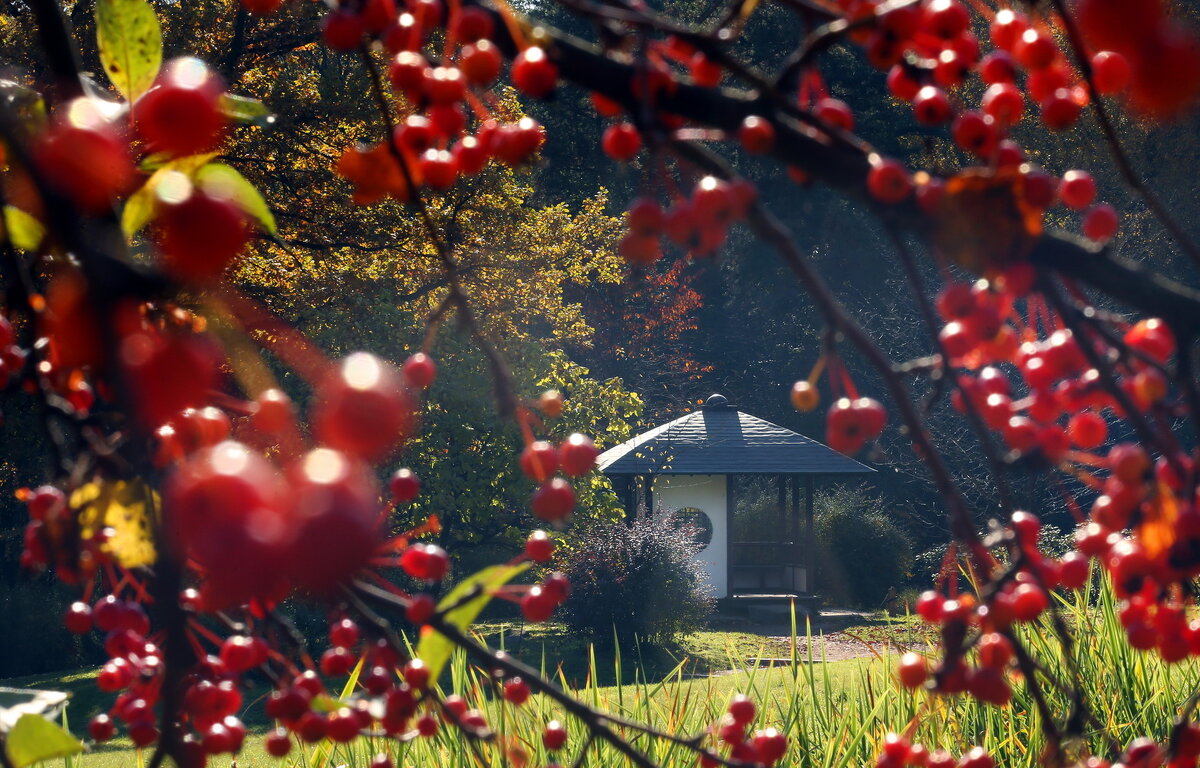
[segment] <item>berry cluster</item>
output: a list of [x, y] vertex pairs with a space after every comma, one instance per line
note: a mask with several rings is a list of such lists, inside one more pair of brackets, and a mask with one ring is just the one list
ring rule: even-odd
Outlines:
[[526, 445], [519, 457], [520, 470], [528, 477], [540, 483], [531, 498], [532, 512], [541, 520], [558, 524], [566, 520], [575, 506], [576, 498], [573, 488], [566, 479], [554, 475], [559, 469], [567, 476], [578, 477], [586, 474], [592, 470], [599, 452], [591, 439], [579, 433], [573, 433], [557, 447], [545, 440], [533, 440]]
[[996, 761], [981, 747], [974, 747], [958, 758], [945, 749], [938, 749], [931, 752], [922, 744], [914, 744], [903, 735], [889, 732], [884, 738], [883, 749], [876, 761], [876, 768], [994, 768]]
[[[498, 81], [503, 65], [502, 54], [492, 40], [496, 27], [492, 15], [481, 8], [453, 5], [447, 21], [445, 9], [438, 0], [413, 0], [400, 9], [394, 0], [339, 3], [324, 19], [323, 36], [326, 45], [337, 51], [359, 50], [370, 40], [378, 40], [392, 57], [387, 73], [394, 92], [403, 98], [398, 119], [389, 141], [372, 146], [349, 147], [337, 162], [337, 173], [354, 184], [353, 200], [366, 206], [388, 197], [406, 202], [421, 190], [442, 191], [452, 187], [460, 177], [478, 175], [493, 158], [510, 167], [527, 162], [545, 141], [541, 126], [529, 116], [507, 123], [492, 116], [498, 105], [489, 89]], [[542, 48], [530, 44], [513, 59], [511, 80], [522, 92], [541, 99], [555, 88], [558, 70]], [[422, 49], [434, 33], [444, 27], [447, 43], [442, 61], [432, 64]]]
[[[772, 726], [749, 732], [758, 714], [758, 708], [752, 699], [742, 694], [736, 694], [731, 700], [724, 715], [709, 730], [718, 748], [726, 748], [730, 759], [746, 764], [773, 766], [783, 758], [788, 748], [788, 737]], [[720, 764], [713, 755], [701, 752], [700, 763], [705, 768], [717, 768]]]

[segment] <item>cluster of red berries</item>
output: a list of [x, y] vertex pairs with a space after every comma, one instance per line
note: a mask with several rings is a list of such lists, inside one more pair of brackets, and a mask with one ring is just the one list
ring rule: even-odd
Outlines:
[[[1128, 85], [1129, 104], [1137, 111], [1154, 118], [1173, 117], [1192, 104], [1200, 93], [1200, 43], [1192, 33], [1182, 27], [1165, 0], [1148, 0], [1138, 3], [1136, 9], [1119, 0], [1080, 0], [1074, 11], [1086, 43], [1097, 50], [1106, 50], [1125, 59], [1123, 67], [1093, 60], [1094, 74], [1099, 88], [1102, 79]], [[1105, 73], [1109, 69], [1115, 70], [1115, 76]]]
[[548, 620], [557, 608], [563, 604], [570, 595], [570, 583], [566, 576], [560, 572], [555, 571], [548, 574], [540, 583], [529, 588], [519, 600], [519, 607], [525, 619], [532, 623], [540, 623]]
[[[1049, 607], [1051, 598], [1048, 591], [1057, 588], [1076, 590], [1082, 588], [1089, 580], [1089, 551], [1082, 546], [1058, 559], [1046, 557], [1038, 548], [1041, 521], [1029, 512], [1014, 512], [1008, 528], [1009, 551], [1017, 566], [1009, 577], [982, 602], [970, 593], [948, 597], [936, 591], [926, 591], [918, 599], [914, 609], [922, 619], [941, 628], [944, 655], [935, 669], [931, 671], [925, 658], [915, 653], [907, 653], [902, 657], [898, 673], [901, 682], [910, 688], [926, 685], [935, 692], [945, 694], [967, 693], [981, 701], [1000, 706], [1007, 704], [1013, 694], [1006, 673], [1015, 656], [1007, 634], [1013, 624], [1036, 621]], [[977, 650], [978, 664], [971, 667], [966, 653], [972, 646]], [[973, 641], [969, 631], [970, 627], [978, 630]]]
[[849, 454], [857, 453], [866, 443], [878, 438], [886, 424], [887, 416], [886, 409], [877, 401], [869, 397], [849, 398], [844, 397], [837, 399], [827, 412], [826, 425], [826, 439], [828, 445], [838, 451]]
[[[368, 40], [378, 40], [393, 57], [387, 73], [394, 91], [403, 97], [403, 110], [389, 142], [373, 146], [349, 147], [337, 163], [337, 172], [355, 185], [354, 201], [367, 205], [388, 197], [407, 202], [421, 188], [437, 191], [451, 188], [461, 176], [473, 176], [482, 171], [493, 158], [509, 166], [522, 165], [539, 149], [545, 138], [541, 126], [529, 116], [510, 123], [496, 120], [488, 109], [489, 90], [500, 77], [504, 58], [492, 39], [496, 26], [491, 13], [477, 7], [453, 5], [447, 21], [444, 5], [437, 0], [410, 0], [401, 7], [393, 0], [339, 3], [324, 19], [323, 39], [335, 51], [359, 50]], [[557, 68], [542, 48], [531, 44], [515, 57], [511, 71], [512, 82], [524, 93], [539, 98], [548, 95], [557, 81]], [[447, 39], [446, 60], [432, 65], [422, 50], [434, 32], [444, 26]], [[467, 130], [473, 120], [473, 133]]]
[[[57, 110], [49, 127], [38, 137], [32, 152], [39, 173], [46, 183], [88, 214], [101, 214], [132, 192], [143, 177], [134, 163], [139, 155], [170, 159], [196, 155], [216, 149], [228, 134], [230, 122], [220, 103], [225, 91], [222, 81], [202, 60], [184, 57], [170, 61], [162, 69], [152, 87], [133, 102], [128, 117], [102, 100], [82, 96]], [[153, 188], [155, 205], [154, 230], [165, 272], [186, 283], [205, 283], [222, 276], [251, 237], [251, 223], [226, 183], [180, 172], [163, 174]]]
[[[958, 374], [954, 405], [961, 411], [973, 406], [987, 426], [997, 431], [1010, 449], [1021, 454], [1037, 449], [1050, 462], [1057, 463], [1066, 458], [1083, 458], [1071, 447], [1088, 452], [1103, 446], [1109, 431], [1102, 413], [1107, 410], [1120, 419], [1125, 417], [1124, 409], [1103, 386], [1079, 340], [1028, 291], [1025, 269], [1021, 266], [1008, 271], [999, 282], [950, 283], [938, 294], [936, 308], [945, 322], [938, 337], [951, 365], [973, 371]], [[1123, 343], [1125, 351], [1119, 364], [1121, 389], [1139, 409], [1151, 409], [1165, 404], [1168, 393], [1167, 381], [1159, 367], [1172, 356], [1175, 345], [1170, 329], [1159, 319], [1147, 319], [1125, 328]], [[1027, 298], [1028, 319], [1022, 317], [1013, 304], [1021, 295]], [[1011, 377], [998, 367], [997, 363], [1012, 363], [1016, 369], [1016, 387]], [[1096, 355], [1108, 355], [1108, 344], [1096, 346]], [[1049, 334], [1039, 340], [1039, 317], [1047, 321], [1040, 324]]]
[[586, 474], [594, 468], [598, 451], [591, 438], [579, 433], [573, 433], [557, 447], [545, 440], [535, 440], [526, 445], [519, 457], [520, 470], [528, 477], [540, 483], [531, 498], [531, 507], [535, 516], [542, 520], [557, 524], [566, 520], [575, 506], [576, 499], [574, 490], [566, 479], [554, 476], [557, 470], [570, 477], [578, 477]]
[[730, 226], [745, 217], [757, 196], [755, 186], [742, 179], [727, 181], [710, 175], [699, 179], [690, 197], [675, 199], [665, 211], [656, 199], [648, 196], [638, 198], [630, 207], [627, 218], [628, 231], [622, 239], [619, 249], [623, 258], [631, 264], [646, 266], [658, 260], [662, 254], [660, 243], [662, 236], [696, 258], [710, 257], [724, 244]]
[[[931, 0], [900, 7], [886, 7], [875, 0], [842, 0], [845, 15], [853, 21], [872, 21], [852, 35], [863, 46], [872, 65], [888, 71], [888, 89], [896, 99], [911, 104], [916, 122], [926, 126], [950, 125], [951, 137], [962, 150], [997, 171], [1017, 172], [1022, 180], [1017, 192], [1025, 206], [1042, 212], [1055, 201], [1052, 179], [1025, 161], [1023, 150], [1007, 136], [1026, 114], [1026, 94], [1036, 104], [1043, 126], [1056, 132], [1073, 126], [1090, 100], [1089, 91], [1060, 46], [1061, 22], [1049, 17], [1031, 17], [1008, 7], [988, 14], [988, 32], [993, 51], [983, 56], [981, 43], [972, 30], [971, 10], [960, 0]], [[1093, 0], [1079, 3], [1074, 13], [1086, 44], [1092, 47], [1087, 65], [1098, 93], [1103, 96], [1127, 95], [1132, 108], [1158, 118], [1175, 115], [1200, 95], [1200, 41], [1174, 21], [1161, 0], [1135, 10], [1119, 0]], [[906, 201], [915, 189], [921, 207], [936, 214], [942, 193], [942, 181], [922, 175], [915, 181], [900, 163], [873, 155], [866, 186], [875, 199], [890, 204]], [[851, 131], [854, 116], [844, 103], [825, 97], [814, 101], [804, 93], [822, 89], [814, 72], [802, 82], [800, 100], [828, 128]], [[1115, 234], [1119, 224], [1116, 211], [1104, 203], [1087, 209], [1082, 224], [1084, 235], [1103, 243]], [[976, 110], [958, 107], [953, 97], [974, 76], [986, 87]], [[773, 133], [750, 126], [741, 140], [748, 151], [765, 151], [773, 141]], [[1062, 194], [1062, 201], [1074, 210], [1089, 207], [1094, 189], [1087, 203], [1075, 204]]]
[[[289, 459], [281, 472], [258, 451], [215, 431], [171, 471], [164, 494], [169, 541], [204, 572], [203, 593], [214, 607], [244, 603], [253, 598], [277, 599], [295, 588], [324, 594], [365, 566], [380, 543], [381, 495], [370, 466], [391, 454], [416, 428], [417, 401], [404, 371], [367, 353], [354, 353], [335, 365], [318, 381], [309, 420], [319, 447]], [[296, 429], [285, 395], [272, 390], [261, 397], [253, 411], [258, 425]], [[392, 483], [407, 495], [406, 478]]]
[[[774, 766], [783, 758], [788, 748], [788, 737], [772, 726], [751, 732], [750, 728], [758, 715], [757, 706], [752, 699], [742, 694], [736, 694], [731, 700], [725, 713], [709, 730], [717, 746], [727, 748], [729, 758], [750, 765]], [[706, 751], [700, 754], [700, 764], [705, 768], [715, 768], [722, 764]]]
[[889, 733], [885, 736], [882, 750], [876, 761], [876, 768], [995, 768], [995, 760], [981, 747], [975, 747], [969, 750], [958, 758], [944, 748], [930, 752], [924, 745], [911, 743], [904, 735]]
[[[150, 621], [140, 603], [120, 599], [110, 594], [91, 605], [85, 602], [72, 603], [64, 617], [64, 624], [73, 634], [86, 635], [94, 630], [103, 634], [105, 651], [109, 658], [99, 671], [96, 684], [102, 692], [118, 694], [110, 711], [94, 718], [89, 725], [90, 735], [98, 742], [111, 738], [115, 732], [117, 722], [123, 723], [131, 740], [138, 746], [145, 746], [156, 740], [158, 735], [154, 710], [160, 695], [164, 666], [162, 650], [150, 639]], [[226, 714], [230, 714], [240, 706], [241, 698], [235, 689], [237, 700]]]

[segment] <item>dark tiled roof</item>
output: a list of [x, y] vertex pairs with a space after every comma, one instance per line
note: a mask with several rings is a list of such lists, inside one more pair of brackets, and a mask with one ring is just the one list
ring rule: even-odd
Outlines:
[[699, 410], [652, 429], [606, 451], [598, 457], [598, 466], [605, 475], [677, 474], [835, 474], [868, 473], [874, 470], [816, 441], [780, 426], [737, 410], [720, 395], [713, 395]]

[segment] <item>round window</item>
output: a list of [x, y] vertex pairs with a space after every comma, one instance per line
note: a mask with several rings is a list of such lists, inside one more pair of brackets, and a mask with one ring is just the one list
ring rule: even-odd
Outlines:
[[714, 530], [711, 518], [703, 511], [694, 507], [686, 507], [678, 510], [673, 515], [677, 526], [690, 528], [694, 533], [694, 540], [701, 549], [706, 548], [712, 542]]

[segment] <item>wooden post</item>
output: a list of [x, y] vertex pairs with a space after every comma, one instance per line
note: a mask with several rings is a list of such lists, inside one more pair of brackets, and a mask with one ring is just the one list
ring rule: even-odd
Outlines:
[[776, 535], [781, 536], [786, 536], [786, 489], [785, 476], [781, 474], [777, 476], [778, 496], [777, 521], [778, 525]]
[[734, 559], [733, 542], [733, 534], [735, 510], [735, 475], [726, 475], [726, 579], [726, 596], [733, 596], [735, 592], [733, 578], [733, 563]]
[[[788, 539], [791, 543], [790, 551], [793, 568], [803, 565], [808, 568], [800, 537], [800, 512], [799, 479], [798, 475], [791, 475], [791, 512], [787, 529]], [[797, 592], [801, 591], [797, 587], [793, 570], [792, 589]]]
[[806, 591], [810, 594], [816, 594], [815, 584], [816, 556], [814, 514], [814, 489], [815, 481], [813, 475], [806, 475], [805, 480], [806, 485], [805, 490], [806, 499], [805, 518], [805, 549], [806, 571]]

